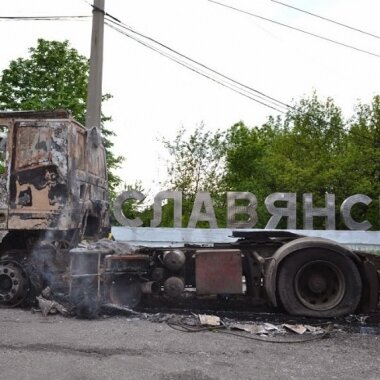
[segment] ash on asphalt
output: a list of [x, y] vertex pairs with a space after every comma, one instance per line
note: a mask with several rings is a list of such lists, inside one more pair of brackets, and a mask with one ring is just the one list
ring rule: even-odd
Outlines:
[[237, 322], [238, 323], [246, 322], [255, 323], [270, 323], [275, 325], [290, 324], [318, 326], [325, 326], [333, 324], [335, 328], [345, 332], [356, 333], [370, 335], [380, 335], [380, 309], [376, 313], [365, 315], [359, 315], [355, 314], [344, 317], [324, 319], [295, 316], [291, 316], [287, 314], [276, 312], [263, 306], [259, 308], [253, 307], [249, 310], [236, 309], [236, 305], [228, 305], [231, 307], [223, 307], [223, 303], [215, 303], [201, 304], [193, 305], [182, 305], [182, 307], [177, 307], [168, 305], [162, 306], [146, 304], [132, 310], [120, 307], [103, 309], [106, 315], [124, 315], [129, 317], [145, 319], [155, 322], [166, 322], [171, 316], [192, 316], [195, 314], [203, 314], [214, 315], [229, 323]]

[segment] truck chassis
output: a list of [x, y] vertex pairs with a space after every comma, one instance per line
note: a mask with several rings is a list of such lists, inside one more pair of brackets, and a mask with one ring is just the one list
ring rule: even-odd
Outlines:
[[305, 237], [285, 231], [239, 231], [232, 233], [237, 242], [231, 243], [215, 244], [209, 247], [188, 244], [178, 248], [163, 248], [140, 247], [123, 251], [123, 247], [116, 254], [112, 249], [96, 248], [97, 247], [71, 249], [70, 282], [70, 293], [82, 316], [93, 317], [102, 303], [110, 303], [131, 308], [138, 306], [142, 299], [153, 298], [174, 304], [181, 304], [184, 300], [239, 299], [248, 305], [259, 304], [266, 304], [274, 308], [282, 308], [289, 314], [320, 318], [341, 316], [357, 312], [375, 312], [378, 302], [379, 281], [375, 266], [362, 254], [351, 250], [327, 239]]

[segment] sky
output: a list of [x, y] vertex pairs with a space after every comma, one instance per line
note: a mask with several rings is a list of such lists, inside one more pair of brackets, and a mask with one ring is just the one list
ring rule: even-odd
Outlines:
[[[373, 96], [380, 93], [380, 58], [321, 40], [204, 0], [105, 0], [106, 12], [138, 31], [232, 78], [285, 103], [289, 104], [311, 94], [315, 91], [321, 99], [331, 96], [347, 117], [351, 116], [358, 101], [368, 103]], [[161, 142], [162, 138], [172, 140], [180, 128], [184, 127], [190, 133], [203, 122], [208, 130], [225, 130], [240, 120], [250, 127], [262, 125], [270, 115], [277, 116], [278, 112], [240, 95], [163, 57], [105, 25], [103, 77], [103, 93], [111, 93], [114, 97], [105, 104], [102, 111], [114, 120], [106, 126], [115, 132], [114, 153], [125, 157], [125, 161], [118, 173], [126, 184], [142, 183], [145, 195], [151, 196], [164, 189], [166, 153]], [[0, 21], [0, 71], [6, 68], [12, 59], [28, 56], [28, 48], [35, 46], [39, 37], [49, 40], [69, 40], [72, 46], [85, 56], [90, 56], [91, 18], [84, 21]], [[283, 6], [269, 0], [217, 0], [225, 4], [342, 42], [380, 55], [380, 39], [350, 30]], [[282, 0], [288, 4], [380, 36], [380, 2], [376, 0]], [[0, 16], [91, 15], [92, 9], [85, 0], [1, 0]]]

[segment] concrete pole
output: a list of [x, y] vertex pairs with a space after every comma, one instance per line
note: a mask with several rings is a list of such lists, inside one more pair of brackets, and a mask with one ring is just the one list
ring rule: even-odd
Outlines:
[[101, 109], [102, 85], [103, 48], [104, 24], [104, 14], [105, 0], [94, 0], [92, 27], [91, 49], [90, 64], [90, 70], [88, 88], [87, 106], [86, 115], [86, 128], [90, 128], [95, 126], [100, 128], [101, 120]]

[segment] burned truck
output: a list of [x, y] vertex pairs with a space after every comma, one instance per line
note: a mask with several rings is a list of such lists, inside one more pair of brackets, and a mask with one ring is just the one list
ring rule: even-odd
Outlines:
[[[87, 130], [63, 111], [49, 112], [24, 112], [0, 113], [0, 126], [7, 130], [7, 142], [0, 145], [4, 147], [5, 170], [2, 181], [2, 202], [0, 206], [0, 228], [5, 235], [0, 244], [0, 306], [12, 307], [39, 293], [44, 286], [65, 289], [79, 316], [95, 317], [101, 305], [111, 304], [135, 309], [142, 302], [160, 302], [171, 305], [182, 305], [214, 301], [248, 307], [265, 304], [273, 308], [281, 308], [290, 314], [314, 317], [335, 317], [357, 312], [375, 312], [378, 302], [379, 280], [376, 268], [365, 255], [326, 239], [306, 237], [285, 231], [261, 231], [241, 230], [233, 232], [234, 242], [210, 244], [206, 247], [189, 242], [179, 247], [140, 247], [121, 242], [100, 239], [109, 229], [105, 156], [100, 134], [96, 128]], [[95, 241], [86, 245], [78, 244], [84, 238]]]
[[84, 237], [96, 238], [105, 234], [109, 228], [106, 167], [105, 162], [105, 152], [98, 128], [88, 130], [72, 118], [67, 111], [0, 112], [0, 119], [3, 172], [0, 181], [1, 190], [0, 217], [0, 232], [3, 236], [0, 246], [0, 305], [8, 307], [21, 304], [31, 292], [37, 293], [46, 281], [60, 278], [60, 274], [65, 272], [68, 266], [68, 249], [75, 246]]

